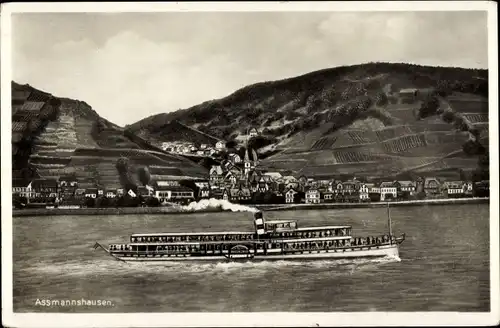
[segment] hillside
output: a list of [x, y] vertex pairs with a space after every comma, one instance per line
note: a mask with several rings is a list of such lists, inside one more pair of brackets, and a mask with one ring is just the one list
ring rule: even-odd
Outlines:
[[162, 142], [170, 141], [188, 141], [199, 144], [205, 144], [214, 145], [221, 139], [202, 132], [194, 128], [183, 124], [175, 120], [162, 124], [153, 125], [151, 130], [144, 129], [140, 129], [136, 131], [130, 130], [126, 130], [140, 137], [159, 147], [161, 147]]
[[12, 137], [13, 177], [18, 178], [75, 176], [82, 188], [98, 185], [110, 188], [118, 188], [124, 184], [116, 166], [119, 157], [128, 157], [129, 177], [134, 184], [139, 184], [137, 169], [141, 167], [148, 167], [152, 176], [157, 178], [161, 175], [170, 175], [188, 177], [201, 177], [207, 174], [206, 170], [200, 166], [183, 158], [167, 154], [114, 124], [102, 118], [86, 102], [64, 98], [60, 98], [26, 85], [22, 85], [12, 82]]
[[488, 71], [448, 67], [432, 67], [404, 64], [370, 63], [327, 69], [284, 80], [259, 83], [245, 87], [222, 99], [212, 100], [187, 109], [152, 116], [126, 127], [131, 132], [158, 140], [179, 138], [177, 134], [161, 128], [175, 121], [221, 139], [238, 141], [253, 126], [271, 143], [259, 152], [274, 152], [260, 164], [271, 170], [287, 170], [298, 175], [322, 177], [352, 176], [381, 177], [398, 177], [412, 173], [452, 177], [477, 168], [478, 158], [488, 151]]

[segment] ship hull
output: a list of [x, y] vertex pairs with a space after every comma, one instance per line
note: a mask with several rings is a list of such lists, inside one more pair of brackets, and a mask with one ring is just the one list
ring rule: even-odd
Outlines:
[[323, 250], [308, 251], [288, 253], [283, 254], [281, 251], [275, 252], [270, 251], [266, 254], [255, 254], [251, 253], [247, 254], [210, 254], [202, 255], [180, 254], [170, 254], [142, 256], [122, 256], [117, 254], [109, 253], [114, 257], [120, 260], [128, 262], [185, 262], [189, 261], [206, 262], [237, 261], [260, 261], [305, 260], [319, 260], [369, 258], [381, 258], [386, 257], [399, 258], [399, 249], [397, 243], [392, 245], [356, 247], [339, 249]]

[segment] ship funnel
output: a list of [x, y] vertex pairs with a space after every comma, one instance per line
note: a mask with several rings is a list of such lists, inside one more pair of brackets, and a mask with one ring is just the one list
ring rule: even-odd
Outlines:
[[254, 213], [254, 221], [256, 233], [259, 235], [263, 235], [265, 232], [265, 224], [263, 216], [263, 214], [261, 211]]

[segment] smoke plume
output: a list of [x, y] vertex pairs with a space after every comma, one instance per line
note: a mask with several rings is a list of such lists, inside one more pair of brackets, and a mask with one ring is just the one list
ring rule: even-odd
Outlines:
[[258, 209], [251, 207], [238, 204], [234, 204], [229, 201], [211, 198], [209, 199], [203, 199], [197, 202], [191, 202], [189, 205], [180, 207], [184, 211], [188, 211], [192, 212], [203, 211], [209, 209], [226, 211], [239, 212], [249, 212], [254, 213], [259, 211]]

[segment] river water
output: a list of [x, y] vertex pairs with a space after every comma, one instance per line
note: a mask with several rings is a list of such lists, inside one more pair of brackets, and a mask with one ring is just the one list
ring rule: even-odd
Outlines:
[[[228, 263], [210, 264], [176, 263], [164, 264], [125, 263], [114, 260], [102, 251], [92, 249], [95, 241], [106, 243], [127, 241], [131, 233], [190, 231], [249, 230], [253, 229], [252, 213], [206, 213], [165, 215], [17, 217], [13, 219], [14, 312], [173, 312], [322, 311], [489, 311], [489, 205], [480, 204], [407, 207], [392, 208], [391, 213], [394, 234], [405, 232], [407, 237], [400, 249], [400, 259], [290, 262]], [[355, 235], [362, 236], [381, 234], [387, 232], [387, 217], [385, 208], [371, 209], [318, 210], [270, 212], [264, 213], [268, 219], [298, 219], [301, 226], [320, 225], [351, 224]], [[79, 301], [105, 300], [105, 305], [59, 305], [45, 306], [48, 300]]]

